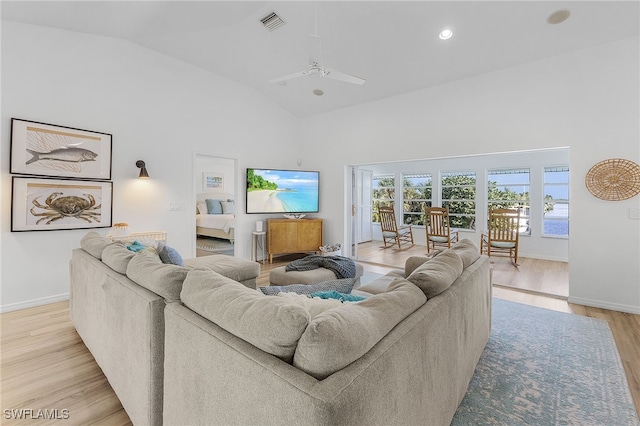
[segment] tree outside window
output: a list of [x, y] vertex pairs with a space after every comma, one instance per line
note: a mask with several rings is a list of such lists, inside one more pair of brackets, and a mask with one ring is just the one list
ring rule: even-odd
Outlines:
[[380, 175], [372, 177], [372, 200], [373, 204], [372, 215], [372, 222], [379, 223], [380, 221], [378, 210], [380, 206], [393, 206], [395, 198], [395, 175]]
[[425, 222], [424, 211], [424, 205], [431, 207], [432, 203], [432, 178], [431, 174], [425, 173], [420, 174], [407, 174], [403, 176], [403, 224], [424, 225]]
[[488, 171], [488, 207], [489, 211], [493, 209], [502, 208], [520, 208], [520, 235], [530, 235], [530, 198], [529, 194], [530, 190], [530, 171], [527, 167], [520, 169], [497, 169]]
[[468, 229], [475, 229], [476, 213], [476, 182], [477, 180], [475, 172], [446, 172], [441, 174], [441, 183], [442, 207], [449, 207], [450, 225], [453, 228]]

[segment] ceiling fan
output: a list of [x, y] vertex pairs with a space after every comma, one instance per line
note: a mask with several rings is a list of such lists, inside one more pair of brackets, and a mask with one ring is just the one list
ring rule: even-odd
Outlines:
[[322, 61], [322, 56], [321, 41], [319, 35], [309, 34], [308, 36], [309, 50], [309, 64], [305, 70], [274, 79], [269, 81], [271, 83], [281, 83], [296, 78], [304, 76], [319, 77], [324, 77], [349, 83], [361, 85], [367, 81], [359, 77], [358, 77], [325, 67]]

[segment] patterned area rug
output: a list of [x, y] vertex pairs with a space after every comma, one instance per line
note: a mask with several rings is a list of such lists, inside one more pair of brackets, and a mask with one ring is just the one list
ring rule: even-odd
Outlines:
[[629, 425], [640, 425], [619, 355], [607, 321], [533, 307], [494, 298], [492, 333], [467, 392], [453, 420], [452, 425]]
[[229, 240], [209, 237], [202, 237], [198, 236], [196, 243], [196, 247], [198, 252], [204, 252], [220, 254], [233, 255], [234, 253], [234, 247]]

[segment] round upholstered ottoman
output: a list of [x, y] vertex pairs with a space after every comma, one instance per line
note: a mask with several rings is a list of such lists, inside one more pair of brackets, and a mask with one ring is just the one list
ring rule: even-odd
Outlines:
[[[319, 268], [307, 271], [285, 271], [286, 266], [281, 266], [271, 270], [269, 276], [270, 285], [310, 284], [314, 284], [330, 280], [334, 280], [337, 278], [335, 274], [332, 270], [324, 268]], [[360, 278], [363, 274], [364, 269], [361, 264], [355, 263], [356, 269], [356, 284], [360, 282]]]

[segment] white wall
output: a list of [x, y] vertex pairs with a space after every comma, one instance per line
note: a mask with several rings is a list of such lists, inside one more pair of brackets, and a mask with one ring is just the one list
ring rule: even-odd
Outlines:
[[571, 199], [569, 255], [570, 267], [570, 301], [640, 314], [640, 221], [629, 219], [629, 208], [640, 208], [640, 195], [626, 201], [606, 202], [593, 197], [584, 186], [584, 178], [591, 165], [608, 158], [621, 157], [640, 163], [640, 146], [639, 39], [635, 37], [407, 94], [301, 120], [300, 137], [307, 145], [306, 155], [313, 160], [307, 167], [322, 169], [321, 214], [326, 221], [325, 240], [344, 241], [345, 190], [340, 188], [346, 165], [570, 146]]
[[[359, 165], [364, 169], [373, 171], [374, 175], [380, 174], [393, 174], [397, 176], [396, 182], [401, 182], [400, 175], [410, 173], [431, 173], [434, 183], [434, 201], [439, 198], [437, 189], [439, 188], [438, 177], [440, 172], [457, 171], [470, 171], [475, 172], [478, 184], [476, 190], [477, 200], [486, 200], [486, 186], [482, 183], [488, 181], [487, 170], [505, 168], [526, 168], [530, 170], [530, 199], [531, 215], [530, 219], [531, 235], [520, 235], [519, 246], [519, 256], [533, 258], [560, 261], [568, 261], [568, 239], [542, 236], [543, 216], [543, 176], [544, 166], [569, 165], [569, 150], [565, 148], [495, 154], [452, 157], [445, 158]], [[481, 233], [486, 230], [478, 225], [476, 230], [459, 230], [459, 238], [468, 238], [479, 244]], [[486, 204], [478, 201], [476, 205], [476, 224], [487, 223]], [[414, 240], [417, 244], [426, 245], [426, 234], [423, 226], [414, 226]], [[381, 241], [382, 237], [379, 225], [374, 224], [374, 238]]]
[[[187, 207], [193, 200], [193, 154], [197, 152], [238, 159], [238, 170], [253, 167], [295, 168], [300, 152], [294, 140], [297, 119], [250, 88], [125, 41], [3, 21], [2, 30], [1, 192], [1, 306], [4, 311], [67, 298], [68, 292], [68, 262], [73, 248], [77, 247], [84, 230], [10, 233], [11, 180], [9, 170], [10, 121], [12, 117], [104, 132], [113, 134], [113, 220], [129, 222], [131, 230], [167, 230], [169, 243], [182, 253], [192, 253], [193, 210], [169, 211], [169, 203], [182, 203]], [[249, 259], [250, 237], [255, 218], [239, 214], [236, 255]], [[145, 160], [151, 179], [145, 181], [136, 179], [139, 170], [134, 166], [137, 159]], [[235, 179], [236, 189], [242, 190], [243, 180]], [[244, 212], [244, 200], [240, 196], [238, 210]]]

